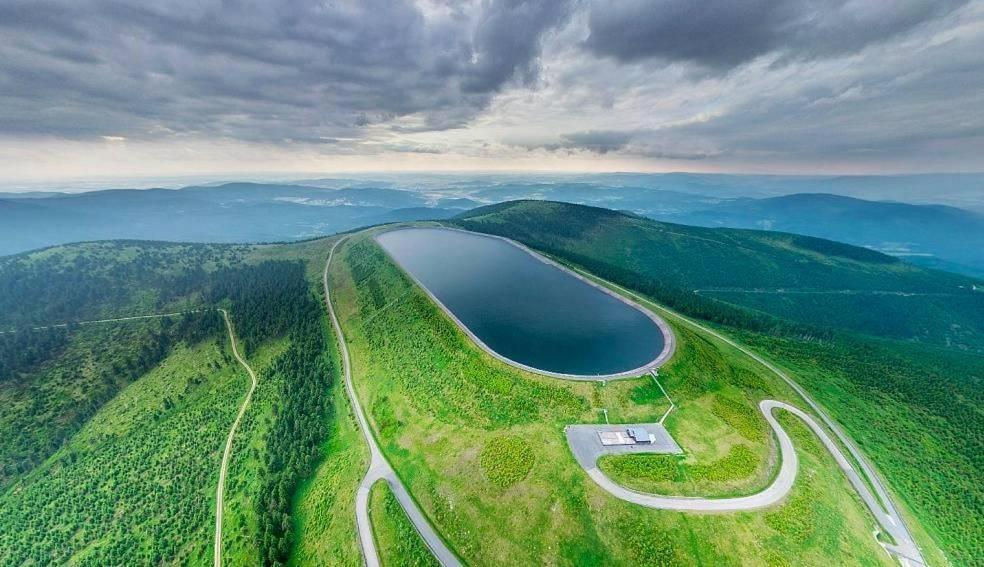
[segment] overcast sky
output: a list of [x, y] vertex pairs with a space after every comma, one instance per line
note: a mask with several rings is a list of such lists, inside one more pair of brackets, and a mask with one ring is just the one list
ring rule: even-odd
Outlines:
[[818, 173], [822, 172], [984, 171], [984, 0], [591, 0], [575, 1], [247, 0], [0, 0], [0, 182], [111, 176], [403, 170], [606, 170]]

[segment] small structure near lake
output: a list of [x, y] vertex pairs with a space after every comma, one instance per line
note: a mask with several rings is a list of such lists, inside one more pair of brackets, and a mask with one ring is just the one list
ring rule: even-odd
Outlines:
[[606, 454], [648, 453], [665, 454], [682, 454], [682, 450], [660, 423], [644, 423], [642, 424], [586, 424], [570, 425], [565, 428], [565, 432], [569, 446], [578, 462], [587, 470], [594, 468], [597, 458]]

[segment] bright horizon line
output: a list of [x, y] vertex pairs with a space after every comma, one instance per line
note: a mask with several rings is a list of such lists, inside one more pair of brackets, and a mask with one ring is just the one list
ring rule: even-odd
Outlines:
[[559, 170], [551, 169], [483, 169], [381, 170], [347, 170], [318, 172], [278, 171], [264, 171], [233, 173], [207, 173], [180, 175], [112, 176], [96, 175], [84, 178], [71, 177], [40, 180], [0, 182], [0, 192], [13, 193], [46, 192], [83, 192], [103, 190], [144, 189], [178, 189], [205, 183], [263, 183], [280, 182], [292, 184], [310, 180], [353, 177], [448, 176], [520, 175], [541, 176], [640, 175], [652, 176], [687, 175], [745, 177], [827, 178], [864, 177], [876, 177], [891, 178], [934, 176], [984, 175], [984, 171], [964, 170], [947, 171], [862, 173], [832, 172], [762, 172], [728, 171], [672, 170], [665, 171], [620, 169], [604, 170], [582, 169]]

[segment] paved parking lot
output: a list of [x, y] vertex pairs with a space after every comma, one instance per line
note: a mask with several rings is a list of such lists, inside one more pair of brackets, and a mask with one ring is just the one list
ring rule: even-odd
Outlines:
[[[571, 425], [566, 427], [565, 431], [569, 446], [581, 466], [588, 470], [596, 467], [596, 461], [600, 456], [610, 454], [649, 453], [664, 454], [679, 454], [683, 451], [662, 425], [658, 423], [646, 423], [642, 424], [591, 424]], [[599, 436], [599, 432], [625, 432], [630, 428], [643, 428], [656, 438], [652, 443], [626, 445], [603, 445]]]

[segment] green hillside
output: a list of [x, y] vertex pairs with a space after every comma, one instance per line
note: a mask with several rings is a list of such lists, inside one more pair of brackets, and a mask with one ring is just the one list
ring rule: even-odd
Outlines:
[[843, 328], [869, 334], [984, 351], [984, 282], [959, 275], [920, 268], [871, 250], [815, 238], [775, 232], [695, 227], [658, 222], [604, 209], [544, 201], [517, 201], [475, 209], [452, 221], [459, 227], [506, 236], [578, 264], [603, 277], [607, 277], [651, 295], [670, 305], [710, 320], [761, 330], [779, 325], [762, 314], [779, 317], [813, 330]]
[[[240, 347], [259, 377], [257, 389], [235, 437], [226, 486], [223, 545], [228, 564], [285, 564], [296, 542], [292, 508], [303, 484], [324, 464], [335, 411], [330, 393], [335, 379], [334, 356], [314, 274], [320, 270], [327, 249], [324, 242], [262, 247], [185, 245], [131, 242], [98, 242], [59, 247], [0, 260], [0, 302], [4, 305], [0, 338], [0, 464], [0, 564], [200, 564], [211, 560], [218, 471], [227, 434], [250, 381], [230, 354], [228, 334], [216, 307], [228, 310]], [[104, 319], [171, 312], [177, 315], [118, 321]]]
[[[606, 408], [612, 421], [657, 420], [668, 407], [650, 378], [601, 383], [571, 382], [530, 374], [499, 362], [473, 344], [367, 235], [360, 232], [339, 247], [328, 280], [351, 354], [355, 387], [384, 452], [425, 513], [458, 554], [472, 565], [529, 564], [597, 565], [732, 564], [738, 558], [762, 565], [827, 565], [832, 561], [873, 566], [892, 562], [872, 538], [873, 522], [832, 460], [796, 420], [788, 423], [797, 441], [805, 482], [798, 484], [789, 502], [774, 509], [736, 514], [682, 514], [638, 507], [610, 497], [585, 475], [565, 444], [563, 430], [568, 423], [603, 423]], [[777, 377], [729, 345], [671, 319], [670, 323], [680, 340], [677, 355], [660, 373], [679, 405], [666, 425], [687, 452], [680, 465], [692, 471], [714, 470], [703, 478], [667, 479], [662, 486], [673, 493], [738, 494], [754, 492], [767, 484], [776, 465], [771, 442], [755, 404], [766, 396], [801, 403]], [[372, 521], [384, 553], [394, 547], [415, 550], [416, 542], [391, 517]]]
[[[362, 561], [355, 522], [355, 496], [368, 456], [340, 378], [336, 345], [323, 305], [322, 270], [334, 238], [286, 245], [195, 245], [129, 241], [81, 243], [0, 259], [0, 565], [210, 564], [218, 473], [226, 436], [251, 381], [232, 355], [219, 307], [228, 310], [240, 349], [258, 376], [257, 388], [234, 438], [224, 500], [223, 561], [229, 565], [360, 565]], [[384, 453], [442, 537], [469, 564], [657, 565], [666, 564], [890, 565], [892, 560], [871, 536], [877, 525], [831, 457], [801, 422], [781, 412], [777, 415], [794, 439], [801, 469], [789, 499], [769, 509], [733, 514], [685, 514], [642, 508], [611, 497], [586, 476], [565, 443], [564, 426], [575, 423], [655, 421], [670, 405], [650, 378], [597, 383], [559, 381], [507, 366], [476, 347], [373, 241], [374, 229], [350, 235], [338, 248], [327, 278], [350, 352], [355, 390]], [[712, 325], [787, 370], [835, 416], [885, 476], [930, 564], [972, 564], [984, 548], [979, 510], [984, 506], [984, 358], [981, 354], [978, 281], [918, 268], [865, 249], [787, 234], [685, 227], [589, 207], [527, 201], [487, 207], [451, 224], [514, 238], [592, 276], [602, 277]], [[659, 375], [677, 405], [664, 423], [685, 454], [610, 456], [598, 463], [614, 480], [638, 490], [681, 495], [724, 496], [756, 493], [769, 483], [778, 467], [775, 444], [756, 405], [765, 398], [805, 404], [787, 384], [740, 350], [669, 312], [678, 350]], [[374, 533], [386, 564], [429, 564], [432, 558], [387, 488], [376, 486], [370, 504]], [[162, 317], [116, 321], [117, 317], [155, 314]]]
[[[778, 233], [698, 228], [660, 223], [606, 210], [558, 203], [525, 201], [478, 209], [453, 223], [464, 228], [510, 237], [691, 315], [711, 321], [790, 372], [837, 418], [887, 477], [891, 486], [956, 563], [969, 564], [984, 553], [984, 528], [979, 510], [984, 509], [984, 389], [984, 356], [963, 350], [979, 350], [984, 339], [984, 294], [972, 288], [981, 282], [909, 265], [871, 251], [821, 240]], [[816, 293], [790, 299], [790, 294], [764, 294], [752, 290], [794, 289], [816, 291], [858, 290], [859, 294]], [[732, 288], [740, 284], [747, 292], [693, 293], [696, 289]]]

